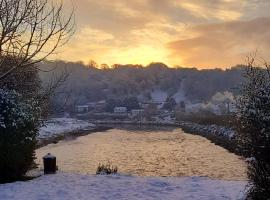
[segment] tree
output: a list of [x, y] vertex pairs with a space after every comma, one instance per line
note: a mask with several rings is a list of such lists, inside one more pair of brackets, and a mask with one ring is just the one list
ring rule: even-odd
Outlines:
[[154, 116], [157, 115], [158, 111], [157, 109], [157, 105], [153, 104], [149, 104], [145, 109], [144, 111], [144, 115], [146, 119], [151, 121]]
[[124, 99], [123, 102], [123, 106], [127, 107], [127, 110], [130, 111], [133, 109], [139, 109], [140, 107], [139, 102], [137, 98], [138, 97], [128, 97]]
[[0, 181], [1, 183], [18, 180], [22, 177], [33, 164], [33, 161], [35, 157], [35, 153], [34, 153], [36, 142], [36, 137], [40, 123], [39, 118], [40, 111], [36, 105], [34, 105], [36, 101], [27, 101], [20, 95], [13, 90], [9, 91], [0, 89], [0, 154]]
[[173, 111], [171, 110], [175, 110], [174, 109], [177, 104], [174, 98], [172, 97], [167, 97], [166, 101], [163, 106], [163, 110], [164, 109]]
[[40, 125], [41, 113], [41, 109], [47, 105], [47, 101], [55, 90], [67, 77], [66, 72], [57, 77], [53, 77], [52, 81], [43, 89], [38, 72], [43, 70], [38, 68], [36, 64], [42, 62], [68, 41], [74, 30], [73, 12], [69, 15], [65, 17], [62, 3], [56, 3], [50, 0], [0, 0], [0, 98], [0, 182], [13, 181], [18, 179], [24, 175], [30, 168], [34, 161], [34, 153], [36, 142], [36, 136]]
[[107, 101], [106, 99], [106, 104], [105, 111], [108, 112], [114, 112], [114, 108], [121, 105], [121, 101], [116, 99], [108, 99]]
[[[55, 92], [56, 88], [60, 85], [68, 78], [68, 71], [63, 71], [57, 75], [53, 75], [51, 80], [47, 84], [40, 87], [38, 73], [44, 70], [39, 68], [37, 64], [45, 60], [51, 55], [55, 53], [57, 49], [65, 44], [70, 38], [74, 31], [74, 15], [73, 11], [69, 14], [65, 16], [63, 5], [62, 3], [56, 3], [52, 0], [0, 0], [0, 85], [2, 88], [12, 82], [12, 88], [26, 97], [28, 95], [35, 98], [39, 103], [41, 107], [44, 107], [44, 111], [48, 111], [50, 96]], [[45, 70], [47, 72], [54, 70], [54, 68]], [[31, 90], [31, 94], [27, 93]]]
[[[74, 16], [73, 12], [66, 17], [63, 12], [64, 11], [62, 3], [54, 3], [49, 0], [0, 0], [0, 69], [5, 68], [6, 70], [1, 70], [0, 79], [1, 80], [5, 78], [14, 71], [19, 68], [26, 68], [42, 61], [52, 54], [60, 47], [66, 43], [69, 39], [74, 30]], [[11, 66], [6, 67], [6, 59], [13, 59]]]
[[[19, 68], [12, 72], [8, 77], [4, 78], [0, 81], [0, 88], [4, 88], [8, 90], [15, 90], [19, 93], [23, 95], [23, 97], [29, 99], [29, 98], [33, 98], [37, 99], [39, 97], [37, 97], [41, 90], [42, 90], [41, 81], [39, 77], [38, 70], [37, 68], [33, 66], [28, 66], [27, 70], [23, 68]], [[6, 59], [2, 62], [2, 66], [0, 69], [0, 73], [3, 73], [16, 63], [15, 63], [13, 58], [7, 59], [9, 58], [4, 58]]]
[[241, 92], [241, 95], [237, 101], [238, 115], [241, 124], [239, 138], [243, 149], [249, 152], [250, 155], [253, 159], [249, 162], [248, 169], [248, 176], [250, 184], [250, 188], [247, 195], [247, 199], [263, 200], [270, 199], [270, 67], [267, 63], [263, 61], [265, 68], [255, 66], [255, 58], [250, 58], [244, 75], [245, 79]]

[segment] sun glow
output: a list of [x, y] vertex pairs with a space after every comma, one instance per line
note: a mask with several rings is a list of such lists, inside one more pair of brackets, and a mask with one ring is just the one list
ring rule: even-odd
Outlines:
[[141, 64], [146, 65], [152, 62], [162, 62], [170, 64], [167, 54], [169, 53], [165, 48], [159, 47], [150, 46], [144, 45], [142, 45], [137, 47], [118, 50], [113, 50], [108, 54], [101, 57], [108, 62], [108, 64], [120, 63], [123, 64]]
[[76, 0], [77, 26], [77, 30], [69, 43], [58, 54], [51, 58], [72, 61], [82, 61], [87, 64], [91, 59], [100, 64], [139, 64], [146, 65], [152, 62], [163, 62], [170, 66], [198, 67], [199, 68], [214, 68], [218, 67], [225, 68], [233, 66], [245, 62], [245, 57], [258, 49], [266, 55], [266, 59], [270, 57], [269, 42], [270, 30], [269, 32], [270, 18], [269, 11], [270, 3], [249, 2], [234, 0], [224, 0], [213, 3], [208, 1], [186, 0], [179, 1], [175, 0], [167, 1], [163, 0], [157, 1], [134, 0], [130, 1], [122, 0], [115, 1], [101, 0], [97, 1], [93, 0]]

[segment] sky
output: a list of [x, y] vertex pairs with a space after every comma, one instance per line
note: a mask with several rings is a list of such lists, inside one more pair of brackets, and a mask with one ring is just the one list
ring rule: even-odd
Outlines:
[[[82, 61], [87, 64], [91, 60], [95, 60], [99, 65], [105, 63], [109, 65], [116, 64], [141, 64], [146, 65], [152, 62], [162, 62], [170, 66], [195, 67], [202, 69], [205, 68], [228, 68], [237, 64], [245, 64], [247, 57], [257, 51], [259, 56], [267, 60], [270, 56], [270, 0], [70, 0], [75, 9], [76, 17], [76, 31], [68, 44], [60, 50], [56, 57], [58, 59], [73, 61]], [[65, 0], [66, 8], [70, 7], [71, 3]]]

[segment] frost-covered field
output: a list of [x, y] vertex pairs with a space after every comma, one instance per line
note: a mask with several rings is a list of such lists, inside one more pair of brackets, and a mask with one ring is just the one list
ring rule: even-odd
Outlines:
[[38, 139], [41, 140], [45, 138], [45, 139], [66, 133], [79, 130], [95, 127], [95, 125], [86, 121], [80, 120], [73, 118], [51, 118], [51, 119], [46, 121], [43, 127], [41, 127], [39, 132]]
[[226, 200], [230, 199], [235, 200], [243, 198], [243, 192], [245, 189], [245, 182], [237, 181], [229, 181], [213, 180], [203, 177], [193, 177], [149, 178], [126, 176], [122, 175], [108, 176], [82, 175], [63, 173], [59, 173], [55, 175], [46, 175], [28, 182], [19, 182], [8, 184], [0, 185], [0, 199], [7, 200], [106, 200], [118, 200], [123, 199], [130, 200], [134, 199], [145, 200], [168, 200], [172, 199], [177, 200]]

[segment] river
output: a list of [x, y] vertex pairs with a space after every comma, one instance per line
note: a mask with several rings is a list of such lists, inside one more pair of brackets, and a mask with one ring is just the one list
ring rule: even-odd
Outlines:
[[146, 129], [119, 129], [115, 128], [107, 131], [92, 133], [88, 135], [61, 141], [56, 144], [51, 144], [36, 150], [37, 158], [37, 163], [42, 164], [42, 157], [49, 152], [57, 157], [57, 165], [61, 171], [69, 172], [94, 174], [99, 163], [104, 164], [109, 162], [118, 167], [118, 172], [140, 176], [206, 176], [211, 178], [229, 180], [246, 180], [246, 163], [241, 157], [229, 152], [223, 148], [212, 143], [204, 137], [188, 134], [178, 128]]

